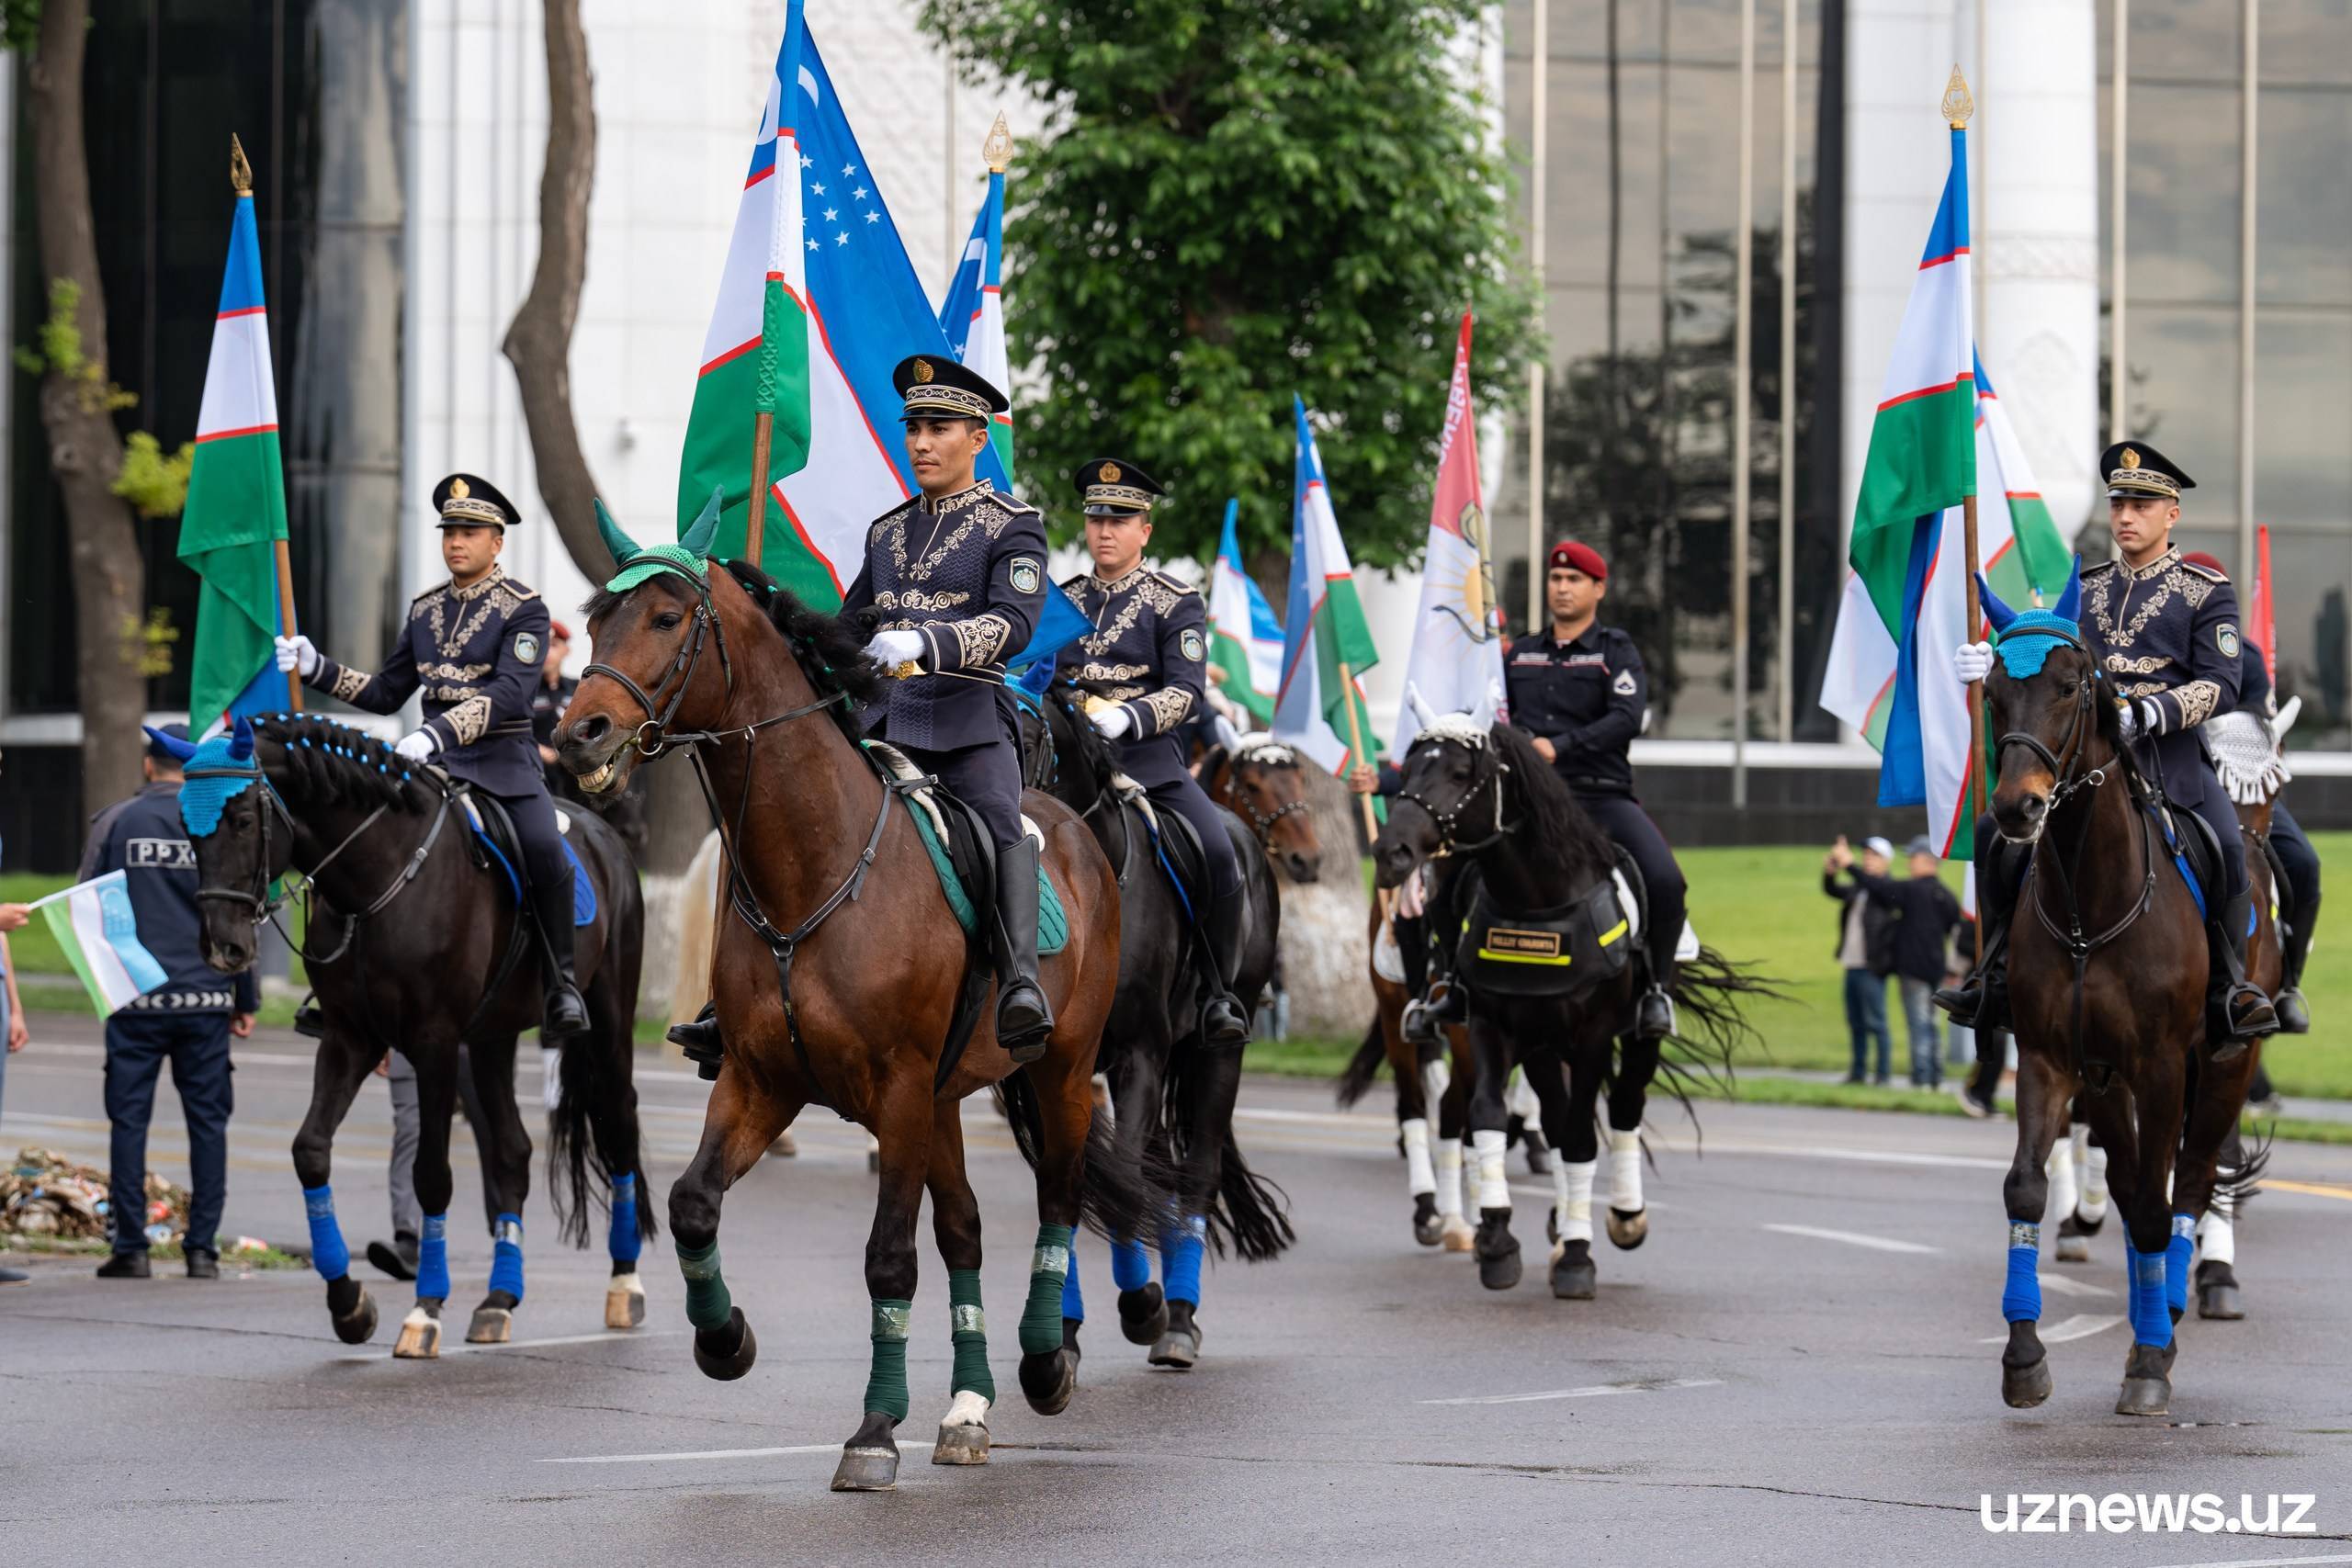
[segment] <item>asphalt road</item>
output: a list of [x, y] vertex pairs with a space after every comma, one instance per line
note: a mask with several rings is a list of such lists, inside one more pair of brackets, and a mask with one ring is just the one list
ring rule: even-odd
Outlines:
[[[98, 1282], [86, 1260], [36, 1259], [34, 1283], [0, 1292], [0, 1558], [11, 1562], [1188, 1562], [2012, 1563], [2352, 1562], [2352, 1383], [2344, 1336], [2352, 1270], [2352, 1149], [2284, 1145], [2240, 1235], [2248, 1320], [2184, 1325], [2169, 1423], [2110, 1415], [2126, 1344], [2120, 1247], [2110, 1226], [2089, 1267], [2044, 1266], [2056, 1396], [2037, 1412], [2008, 1412], [1997, 1396], [2007, 1124], [1766, 1107], [1707, 1106], [1703, 1155], [1676, 1111], [1661, 1110], [1650, 1241], [1632, 1255], [1601, 1247], [1598, 1301], [1554, 1301], [1540, 1265], [1547, 1192], [1512, 1159], [1529, 1277], [1510, 1293], [1480, 1290], [1471, 1260], [1414, 1246], [1386, 1111], [1338, 1115], [1321, 1086], [1254, 1079], [1245, 1092], [1247, 1148], [1290, 1193], [1301, 1243], [1280, 1263], [1210, 1270], [1198, 1371], [1156, 1372], [1116, 1334], [1102, 1244], [1080, 1244], [1095, 1319], [1076, 1400], [1058, 1418], [1030, 1413], [1012, 1377], [1035, 1189], [990, 1112], [969, 1109], [1001, 1392], [986, 1469], [936, 1470], [925, 1462], [948, 1382], [944, 1284], [926, 1234], [898, 1492], [833, 1496], [825, 1483], [859, 1412], [868, 1326], [859, 1265], [872, 1209], [861, 1134], [837, 1122], [803, 1120], [798, 1159], [763, 1163], [730, 1196], [723, 1235], [730, 1285], [760, 1334], [760, 1362], [741, 1382], [712, 1383], [695, 1371], [666, 1237], [647, 1252], [650, 1321], [628, 1335], [602, 1331], [603, 1256], [558, 1249], [543, 1200], [530, 1206], [529, 1286], [511, 1346], [398, 1364], [388, 1354], [404, 1288], [375, 1280], [384, 1325], [357, 1351], [334, 1340], [314, 1275]], [[1979, 1518], [1984, 1494], [2314, 1494], [2315, 1539], [2173, 1533], [1993, 1534]], [[227, 1232], [300, 1239], [302, 1205], [285, 1150], [308, 1092], [302, 1041], [265, 1034], [241, 1053]], [[10, 1063], [0, 1145], [44, 1145], [103, 1165], [97, 1035], [89, 1023], [41, 1019], [35, 1050]], [[334, 1185], [353, 1249], [381, 1232], [389, 1103], [371, 1084], [340, 1143]], [[695, 1140], [703, 1086], [648, 1056], [641, 1075], [656, 1203]], [[488, 1269], [488, 1238], [456, 1225], [453, 1342]], [[184, 1180], [186, 1141], [168, 1087], [158, 1106], [154, 1167]], [[476, 1172], [461, 1134], [457, 1212], [470, 1215]]]

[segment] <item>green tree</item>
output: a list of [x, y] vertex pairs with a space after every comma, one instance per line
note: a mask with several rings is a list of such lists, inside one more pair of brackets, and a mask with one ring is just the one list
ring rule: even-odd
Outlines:
[[1343, 531], [1358, 562], [1397, 565], [1421, 547], [1457, 321], [1465, 305], [1477, 312], [1475, 395], [1489, 410], [1515, 402], [1532, 346], [1532, 298], [1517, 265], [1506, 163], [1489, 139], [1483, 101], [1454, 62], [1488, 9], [1480, 0], [924, 0], [921, 21], [967, 70], [985, 67], [1052, 104], [1049, 134], [1012, 165], [1005, 295], [1012, 362], [1045, 373], [1050, 394], [1017, 414], [1030, 498], [1074, 520], [1070, 470], [1108, 450], [1133, 458], [1174, 492], [1154, 538], [1157, 553], [1213, 554], [1224, 499], [1241, 497], [1244, 543], [1260, 572], [1288, 547], [1295, 391], [1312, 411]]

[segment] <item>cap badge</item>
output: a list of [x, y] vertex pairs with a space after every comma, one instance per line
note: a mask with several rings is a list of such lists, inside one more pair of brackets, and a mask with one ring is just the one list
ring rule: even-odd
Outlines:
[[2141, 456], [2136, 450], [2127, 446], [2120, 454], [2121, 466], [2127, 468], [2138, 468], [2141, 465]]
[[466, 499], [470, 493], [470, 487], [463, 478], [455, 478], [450, 481], [449, 495], [455, 499]]
[[934, 379], [934, 370], [927, 359], [916, 358], [913, 369], [913, 378], [918, 383], [928, 384]]
[[1122, 470], [1116, 463], [1105, 461], [1101, 467], [1098, 472], [1098, 477], [1101, 482], [1107, 485], [1114, 485], [1119, 483], [1122, 478]]

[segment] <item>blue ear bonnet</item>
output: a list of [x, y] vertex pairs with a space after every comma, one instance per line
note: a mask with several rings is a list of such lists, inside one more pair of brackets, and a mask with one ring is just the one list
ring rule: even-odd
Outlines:
[[185, 768], [185, 779], [178, 797], [183, 822], [192, 837], [204, 838], [217, 831], [227, 802], [265, 780], [248, 732], [243, 739], [242, 755], [238, 738], [223, 733], [198, 745]]
[[2018, 613], [2009, 625], [1999, 633], [1996, 650], [2011, 678], [2024, 679], [2040, 673], [2051, 651], [2061, 646], [2081, 646], [2080, 624], [2048, 610], [2030, 609]]

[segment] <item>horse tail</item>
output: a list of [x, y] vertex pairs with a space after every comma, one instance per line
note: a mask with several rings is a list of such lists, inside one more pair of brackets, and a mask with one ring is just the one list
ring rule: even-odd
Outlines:
[[611, 1182], [619, 1176], [635, 1176], [640, 1195], [637, 1212], [639, 1238], [650, 1238], [656, 1232], [653, 1203], [646, 1200], [641, 1147], [633, 1154], [630, 1170], [614, 1170], [603, 1141], [596, 1136], [597, 1125], [610, 1118], [634, 1120], [636, 1095], [628, 1072], [632, 1043], [626, 1036], [615, 1042], [599, 1031], [570, 1040], [559, 1054], [559, 1100], [548, 1119], [548, 1158], [550, 1199], [562, 1239], [576, 1247], [587, 1246], [592, 1213], [608, 1206]]
[[[1148, 1141], [1160, 1146], [1132, 1153], [1120, 1149], [1110, 1120], [1099, 1107], [1091, 1110], [1079, 1192], [1080, 1224], [1105, 1238], [1159, 1236], [1171, 1223], [1177, 1210], [1178, 1172], [1160, 1140]], [[1035, 1084], [1026, 1069], [1017, 1070], [994, 1085], [995, 1102], [1010, 1126], [1021, 1156], [1035, 1169], [1042, 1156], [1042, 1111]]]
[[[1210, 1197], [1205, 1216], [1210, 1244], [1222, 1258], [1228, 1243], [1237, 1256], [1247, 1262], [1271, 1261], [1297, 1239], [1287, 1214], [1287, 1194], [1278, 1185], [1250, 1170], [1243, 1157], [1228, 1113], [1214, 1135], [1221, 1142], [1218, 1185]], [[1219, 1088], [1195, 1037], [1177, 1045], [1164, 1079], [1162, 1123], [1172, 1156], [1178, 1166], [1188, 1166], [1206, 1154], [1194, 1146], [1191, 1130], [1199, 1124], [1200, 1105]]]
[[1738, 1046], [1762, 1038], [1743, 1012], [1747, 999], [1787, 1000], [1776, 981], [1752, 974], [1752, 966], [1729, 960], [1716, 950], [1702, 944], [1694, 959], [1679, 964], [1670, 994], [1677, 1010], [1677, 1031], [1658, 1066], [1667, 1087], [1696, 1127], [1697, 1118], [1691, 1097], [1695, 1090], [1713, 1099], [1734, 1080], [1733, 1058]]
[[2217, 1177], [2208, 1211], [2226, 1209], [2233, 1215], [2242, 1213], [2245, 1206], [2258, 1191], [2260, 1179], [2267, 1171], [2272, 1153], [2274, 1122], [2264, 1123], [2250, 1136], [2241, 1134], [2241, 1158], [2225, 1178]]
[[1367, 1027], [1364, 1039], [1340, 1075], [1336, 1090], [1337, 1104], [1344, 1108], [1353, 1106], [1371, 1089], [1386, 1056], [1385, 1040], [1379, 1018], [1376, 1014]]

